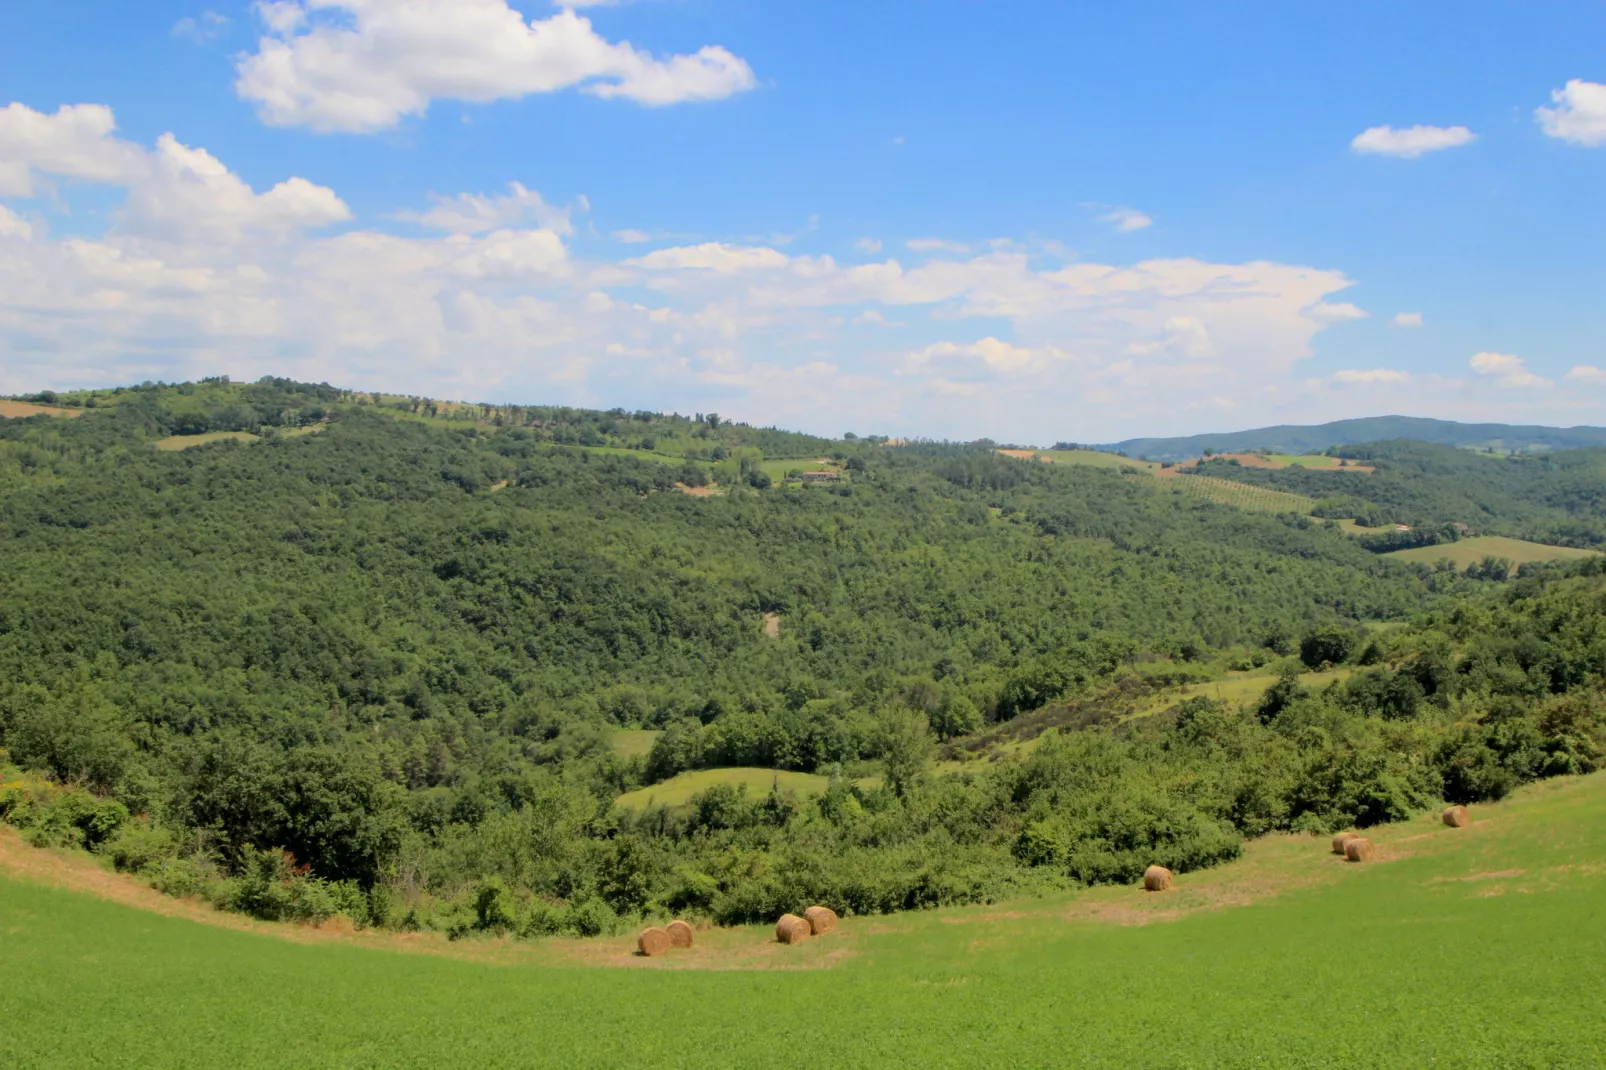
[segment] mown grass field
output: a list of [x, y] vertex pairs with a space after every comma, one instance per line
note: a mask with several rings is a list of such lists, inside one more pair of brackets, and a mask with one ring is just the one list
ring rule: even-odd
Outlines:
[[1091, 450], [998, 450], [1003, 454], [1020, 458], [1035, 457], [1041, 461], [1109, 468], [1135, 468], [1147, 471], [1157, 471], [1161, 468], [1158, 463], [1123, 457], [1113, 453]]
[[1315, 507], [1315, 500], [1305, 496], [1216, 478], [1189, 475], [1172, 477], [1177, 474], [1175, 469], [1163, 469], [1159, 463], [1121, 457], [1113, 453], [1085, 450], [999, 450], [1003, 454], [1024, 458], [1035, 457], [1043, 461], [1109, 468], [1127, 468], [1141, 470], [1168, 479], [1166, 485], [1182, 493], [1248, 510], [1281, 513], [1293, 512], [1307, 514]]
[[221, 441], [235, 441], [246, 443], [259, 442], [259, 436], [245, 431], [220, 431], [200, 434], [170, 436], [155, 443], [157, 449], [164, 451], [177, 451]]
[[769, 943], [767, 928], [707, 933], [699, 949], [651, 962], [628, 955], [628, 937], [522, 946], [308, 935], [294, 940], [152, 913], [0, 873], [0, 1065], [11, 1067], [750, 1067], [1591, 1067], [1606, 1064], [1606, 1020], [1597, 997], [1606, 975], [1606, 777], [1599, 775], [1535, 785], [1504, 804], [1476, 808], [1470, 829], [1446, 830], [1433, 816], [1375, 831], [1382, 859], [1362, 867], [1341, 862], [1315, 837], [1272, 837], [1251, 845], [1244, 861], [1182, 878], [1171, 894], [1107, 887], [1044, 901], [845, 921], [839, 932], [792, 949]]
[[802, 795], [824, 793], [829, 779], [821, 775], [753, 767], [731, 767], [685, 772], [656, 784], [619, 796], [615, 801], [621, 807], [636, 809], [651, 804], [674, 806], [685, 805], [695, 795], [717, 784], [745, 786], [751, 795], [766, 795], [775, 783], [782, 789]]
[[[1179, 704], [1189, 699], [1202, 696], [1236, 706], [1256, 704], [1277, 679], [1276, 675], [1261, 671], [1252, 673], [1230, 673], [1221, 680], [1185, 685], [1154, 696], [1139, 708], [1134, 716], [1152, 714]], [[1342, 667], [1319, 672], [1305, 672], [1300, 675], [1299, 683], [1306, 688], [1319, 689], [1346, 679], [1357, 671], [1354, 667]]]
[[1489, 556], [1507, 559], [1515, 565], [1532, 562], [1576, 560], [1597, 555], [1596, 551], [1567, 547], [1553, 546], [1498, 536], [1478, 536], [1453, 543], [1396, 551], [1383, 555], [1391, 558], [1431, 565], [1444, 558], [1452, 561], [1458, 569], [1465, 569]]
[[41, 415], [47, 415], [68, 418], [76, 417], [82, 414], [82, 410], [34, 404], [0, 399], [0, 418], [26, 418]]
[[616, 729], [611, 737], [611, 747], [614, 753], [623, 758], [639, 756], [644, 757], [650, 752], [653, 745], [662, 733], [657, 730], [627, 729]]

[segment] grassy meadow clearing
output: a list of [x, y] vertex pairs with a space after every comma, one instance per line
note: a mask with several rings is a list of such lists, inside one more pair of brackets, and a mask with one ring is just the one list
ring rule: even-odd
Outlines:
[[[1598, 1066], [1606, 1057], [1606, 1025], [1593, 995], [1606, 980], [1606, 774], [1530, 785], [1502, 804], [1476, 807], [1471, 828], [1448, 830], [1432, 815], [1372, 832], [1381, 860], [1352, 866], [1327, 853], [1325, 839], [1280, 834], [1254, 842], [1241, 862], [1180, 878], [1176, 891], [1152, 895], [1130, 887], [1096, 889], [1040, 901], [845, 920], [838, 932], [791, 949], [772, 943], [763, 926], [704, 933], [698, 949], [651, 961], [629, 954], [629, 937], [547, 941], [535, 946], [375, 934], [331, 934], [224, 918], [218, 926], [133, 908], [0, 867], [0, 1063], [9, 1066], [745, 1066], [1547, 1067]], [[20, 849], [12, 837], [0, 859], [13, 867]]]
[[[746, 789], [750, 796], [757, 797], [768, 794], [773, 786], [802, 796], [822, 794], [829, 784], [829, 778], [823, 775], [776, 769], [752, 767], [727, 767], [696, 770], [682, 773], [655, 784], [619, 796], [615, 801], [618, 806], [630, 809], [638, 809], [646, 805], [680, 806], [690, 803], [694, 796], [716, 785], [727, 785]], [[879, 783], [879, 778], [866, 778], [858, 782], [867, 787]]]
[[1405, 561], [1431, 565], [1446, 559], [1454, 563], [1456, 568], [1463, 571], [1489, 557], [1503, 558], [1515, 565], [1535, 562], [1572, 561], [1597, 556], [1597, 551], [1570, 547], [1555, 546], [1500, 536], [1477, 536], [1455, 542], [1391, 552], [1383, 556]]

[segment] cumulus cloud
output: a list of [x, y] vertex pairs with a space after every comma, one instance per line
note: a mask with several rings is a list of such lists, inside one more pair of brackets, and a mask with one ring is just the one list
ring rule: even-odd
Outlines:
[[1416, 158], [1428, 153], [1465, 145], [1477, 137], [1465, 126], [1443, 127], [1420, 125], [1399, 129], [1384, 125], [1370, 128], [1355, 136], [1350, 143], [1355, 152], [1406, 158]]
[[244, 231], [284, 232], [348, 220], [350, 210], [332, 190], [294, 176], [258, 194], [207, 151], [182, 145], [171, 133], [161, 135], [152, 151], [114, 136], [115, 120], [110, 109], [100, 105], [63, 106], [51, 115], [15, 103], [0, 111], [0, 195], [31, 196], [43, 175], [125, 187], [126, 200], [116, 214], [122, 232], [153, 237], [198, 239], [234, 235]]
[[1477, 375], [1496, 379], [1501, 385], [1520, 388], [1533, 387], [1547, 387], [1553, 385], [1551, 381], [1528, 371], [1524, 360], [1516, 355], [1490, 352], [1479, 352], [1469, 359], [1469, 365]]
[[449, 197], [433, 196], [434, 206], [421, 213], [400, 213], [399, 218], [412, 220], [431, 228], [456, 233], [475, 234], [529, 221], [544, 229], [567, 235], [573, 233], [569, 209], [555, 207], [547, 203], [538, 192], [528, 189], [518, 182], [511, 182], [508, 194], [496, 196], [461, 194]]
[[1152, 226], [1153, 220], [1149, 215], [1134, 209], [1123, 207], [1118, 207], [1100, 215], [1098, 219], [1102, 222], [1109, 224], [1119, 233], [1129, 233]]
[[143, 154], [138, 148], [113, 136], [116, 126], [112, 110], [102, 104], [64, 105], [52, 114], [41, 113], [17, 102], [0, 109], [0, 196], [32, 197], [38, 175], [45, 174], [94, 182], [118, 182], [133, 178], [144, 166]]
[[674, 271], [695, 270], [727, 274], [785, 267], [790, 261], [789, 256], [771, 248], [733, 245], [717, 242], [711, 242], [698, 245], [666, 248], [624, 262], [626, 266], [652, 270]]
[[1329, 379], [1335, 383], [1352, 384], [1399, 383], [1410, 380], [1410, 375], [1403, 371], [1387, 369], [1345, 369], [1332, 374]]
[[[1576, 365], [1567, 372], [1564, 378], [1570, 381], [1579, 382], [1595, 385], [1606, 385], [1606, 369], [1590, 365]], [[0, 225], [0, 233], [3, 233], [3, 225]]]
[[1317, 302], [1308, 309], [1308, 313], [1313, 319], [1323, 323], [1337, 323], [1369, 318], [1369, 313], [1351, 303], [1343, 302], [1331, 303]]
[[867, 237], [858, 239], [854, 244], [854, 248], [858, 251], [873, 255], [881, 252], [883, 245], [881, 240]]
[[[259, 192], [208, 152], [167, 135], [147, 145], [119, 139], [109, 111], [86, 108], [46, 115], [9, 109], [0, 123], [0, 160], [8, 181], [39, 199], [0, 213], [0, 390], [215, 374], [283, 374], [436, 395], [737, 412], [756, 421], [833, 429], [843, 420], [909, 433], [1096, 439], [1123, 430], [1220, 421], [1237, 405], [1245, 418], [1291, 417], [1300, 397], [1344, 398], [1338, 383], [1394, 383], [1377, 370], [1345, 372], [1309, 388], [1290, 376], [1324, 331], [1364, 313], [1341, 298], [1352, 281], [1341, 272], [1267, 261], [1224, 263], [1182, 257], [1109, 264], [1081, 261], [1036, 242], [1012, 242], [903, 263], [894, 256], [793, 255], [763, 243], [688, 242], [615, 260], [582, 258], [569, 247], [570, 213], [519, 184], [491, 194], [437, 195], [401, 215], [428, 227], [416, 234], [386, 232], [355, 220], [335, 191], [293, 176]], [[51, 235], [53, 215], [79, 195], [66, 179], [116, 187], [123, 199], [103, 233]]]
[[254, 52], [239, 59], [235, 88], [241, 97], [255, 103], [262, 120], [274, 125], [305, 126], [324, 132], [370, 132], [395, 126], [405, 117], [424, 114], [433, 99], [483, 103], [575, 88], [605, 98], [622, 97], [648, 106], [721, 99], [752, 88], [756, 82], [750, 65], [721, 46], [705, 46], [694, 53], [657, 57], [626, 42], [610, 42], [596, 33], [588, 19], [566, 8], [547, 18], [527, 21], [504, 0], [278, 0], [257, 5], [266, 29]]
[[1418, 328], [1424, 326], [1424, 318], [1421, 312], [1401, 312], [1392, 317], [1391, 324], [1398, 327], [1407, 328]]
[[1606, 146], [1606, 85], [1575, 79], [1567, 82], [1563, 88], [1552, 92], [1553, 107], [1540, 107], [1535, 110], [1536, 118], [1547, 135], [1589, 147]]

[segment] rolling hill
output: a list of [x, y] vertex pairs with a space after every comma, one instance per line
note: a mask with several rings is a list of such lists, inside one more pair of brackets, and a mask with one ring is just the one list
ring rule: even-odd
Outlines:
[[1248, 430], [1168, 438], [1134, 438], [1100, 447], [1105, 450], [1122, 452], [1132, 457], [1164, 461], [1182, 461], [1200, 456], [1206, 448], [1218, 452], [1254, 451], [1298, 454], [1338, 446], [1392, 439], [1411, 439], [1432, 444], [1510, 452], [1530, 452], [1606, 446], [1606, 428], [1590, 426], [1566, 428], [1496, 424], [1470, 424], [1421, 417], [1385, 416], [1336, 421], [1318, 425], [1279, 425]]

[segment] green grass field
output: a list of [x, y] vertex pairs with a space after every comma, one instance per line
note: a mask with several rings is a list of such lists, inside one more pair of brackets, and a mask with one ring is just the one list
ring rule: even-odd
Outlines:
[[639, 756], [645, 757], [650, 751], [654, 743], [662, 733], [657, 730], [641, 730], [619, 729], [614, 731], [611, 742], [613, 752], [623, 758]]
[[784, 791], [791, 791], [800, 795], [824, 793], [829, 779], [822, 775], [754, 767], [733, 767], [689, 771], [653, 785], [620, 796], [615, 800], [619, 806], [634, 809], [653, 804], [672, 806], [685, 805], [695, 795], [717, 784], [745, 785], [751, 795], [765, 795], [775, 783]]
[[[1251, 673], [1230, 673], [1222, 679], [1175, 688], [1154, 696], [1138, 708], [1134, 716], [1152, 714], [1179, 704], [1191, 698], [1202, 696], [1236, 706], [1256, 704], [1278, 677], [1263, 670]], [[1358, 671], [1351, 666], [1319, 672], [1305, 672], [1300, 675], [1299, 683], [1306, 688], [1320, 689], [1331, 683], [1344, 680]]]
[[[1042, 450], [1034, 452], [1039, 459], [1055, 462], [1107, 468], [1135, 468], [1153, 472], [1161, 469], [1158, 463], [1123, 457], [1110, 452], [1087, 450]], [[1001, 451], [1013, 456], [1019, 456], [1022, 451]]]
[[697, 950], [649, 963], [627, 954], [628, 937], [537, 945], [408, 943], [401, 937], [287, 939], [150, 913], [13, 876], [0, 876], [0, 1058], [5, 1067], [891, 1067], [1595, 1067], [1606, 1063], [1606, 1023], [1598, 996], [1606, 975], [1606, 775], [1539, 784], [1501, 805], [1475, 808], [1472, 828], [1447, 830], [1433, 816], [1376, 831], [1380, 862], [1346, 865], [1315, 838], [1273, 837], [1254, 843], [1243, 861], [1179, 879], [1177, 891], [1152, 896], [1133, 888], [1104, 888], [1043, 901], [844, 921], [838, 933], [789, 949], [770, 942], [767, 928], [705, 933]]
[[1454, 543], [1396, 551], [1383, 555], [1395, 559], [1431, 565], [1442, 559], [1450, 559], [1458, 569], [1463, 570], [1489, 556], [1504, 558], [1516, 565], [1532, 562], [1567, 561], [1596, 556], [1597, 551], [1547, 545], [1499, 536], [1479, 536], [1460, 540]]
[[191, 435], [174, 435], [156, 442], [156, 449], [164, 451], [177, 451], [221, 441], [235, 441], [247, 443], [259, 441], [259, 436], [243, 431], [222, 431]]

